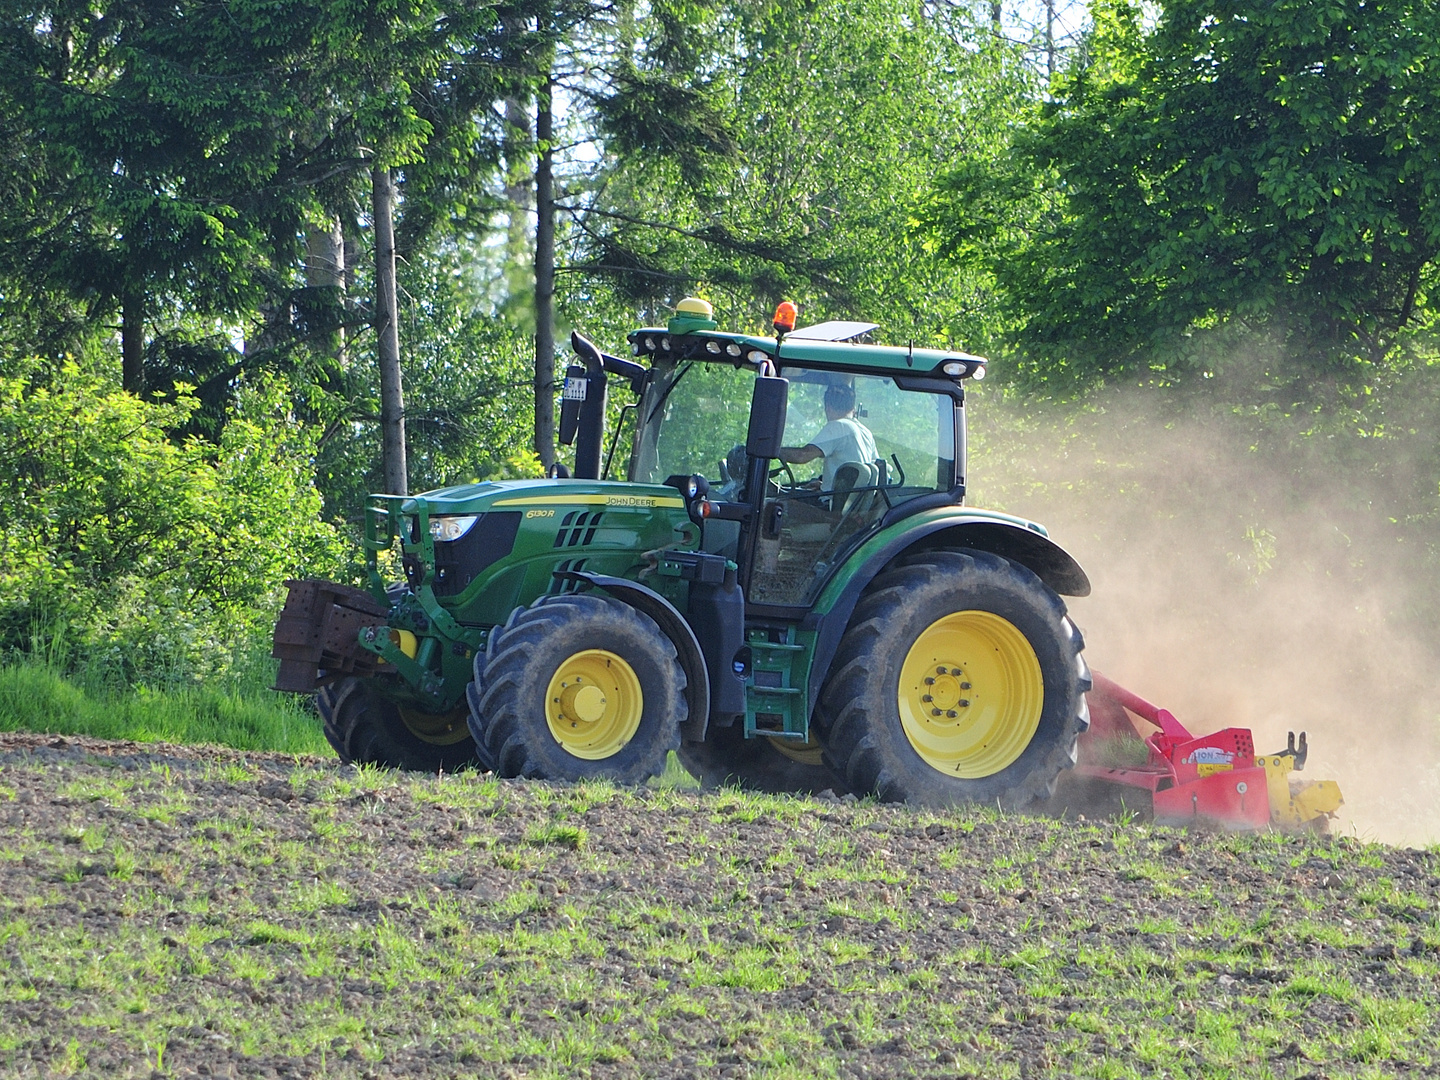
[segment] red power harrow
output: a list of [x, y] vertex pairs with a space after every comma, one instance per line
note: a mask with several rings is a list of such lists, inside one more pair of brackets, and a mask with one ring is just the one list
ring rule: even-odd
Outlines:
[[[1094, 687], [1088, 695], [1091, 727], [1081, 739], [1076, 775], [1151, 792], [1155, 821], [1165, 824], [1207, 823], [1238, 829], [1322, 827], [1343, 803], [1337, 782], [1331, 781], [1292, 781], [1290, 774], [1303, 768], [1307, 754], [1306, 735], [1290, 733], [1285, 751], [1257, 757], [1250, 729], [1232, 727], [1195, 737], [1168, 711], [1154, 705], [1098, 673], [1093, 673]], [[1127, 763], [1140, 757], [1139, 743], [1143, 743], [1145, 760]]]

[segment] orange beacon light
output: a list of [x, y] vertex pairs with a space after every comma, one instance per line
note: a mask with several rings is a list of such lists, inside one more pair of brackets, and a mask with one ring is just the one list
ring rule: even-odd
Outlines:
[[789, 301], [782, 301], [776, 308], [773, 320], [774, 329], [781, 334], [787, 334], [794, 331], [797, 318], [797, 308], [795, 304]]

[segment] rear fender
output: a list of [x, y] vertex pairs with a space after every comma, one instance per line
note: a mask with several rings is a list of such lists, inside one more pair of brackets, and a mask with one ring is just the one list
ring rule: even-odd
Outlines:
[[696, 743], [704, 739], [708, 723], [710, 687], [707, 665], [695, 634], [680, 612], [663, 596], [644, 585], [628, 579], [582, 571], [556, 571], [555, 579], [573, 581], [601, 589], [651, 618], [673, 643], [687, 680], [686, 697], [689, 713], [688, 719], [681, 727], [682, 738]]
[[853, 572], [825, 613], [810, 613], [801, 628], [818, 631], [809, 684], [809, 708], [812, 715], [830, 665], [862, 593], [877, 576], [901, 558], [930, 551], [969, 549], [994, 553], [1027, 567], [1057, 594], [1082, 597], [1090, 594], [1090, 581], [1076, 560], [1056, 543], [1020, 519], [993, 517], [969, 512], [945, 514], [917, 524], [912, 520], [892, 537], [877, 536], [853, 555]]

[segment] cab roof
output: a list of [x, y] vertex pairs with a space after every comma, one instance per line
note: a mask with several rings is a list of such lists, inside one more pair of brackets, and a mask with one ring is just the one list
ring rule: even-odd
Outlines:
[[[768, 360], [780, 366], [876, 372], [888, 375], [934, 375], [948, 378], [967, 377], [988, 363], [985, 358], [961, 351], [878, 345], [844, 341], [825, 341], [790, 335], [777, 342], [777, 338], [699, 329], [676, 333], [665, 327], [636, 329], [627, 336], [635, 356], [648, 360], [658, 359], [728, 361], [737, 365]], [[945, 370], [945, 364], [963, 364], [963, 370]]]

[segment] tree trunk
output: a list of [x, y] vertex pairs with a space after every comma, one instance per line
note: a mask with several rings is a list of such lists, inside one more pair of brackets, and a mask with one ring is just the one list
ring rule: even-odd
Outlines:
[[993, 33], [998, 37], [1002, 34], [1002, 3], [998, 0], [992, 0], [990, 7], [990, 19]]
[[503, 147], [505, 166], [505, 194], [508, 208], [505, 262], [511, 272], [507, 273], [507, 285], [512, 293], [522, 293], [529, 290], [523, 280], [526, 275], [533, 277], [531, 263], [529, 213], [531, 208], [532, 154], [530, 119], [526, 104], [518, 98], [506, 98], [505, 103], [505, 133]]
[[555, 338], [553, 305], [555, 274], [554, 264], [555, 226], [553, 171], [553, 82], [548, 74], [537, 99], [536, 130], [538, 157], [535, 179], [537, 221], [535, 255], [535, 311], [536, 319], [534, 383], [535, 451], [547, 471], [556, 459], [554, 400]]
[[[323, 298], [324, 303], [333, 305], [333, 316], [338, 320], [342, 317], [346, 292], [346, 258], [345, 243], [340, 221], [336, 218], [325, 228], [309, 228], [306, 234], [306, 285]], [[340, 364], [344, 362], [345, 330], [341, 327], [334, 330], [328, 350]]]
[[[1045, 42], [1047, 69], [1047, 78], [1052, 85], [1055, 73], [1056, 51], [1054, 34], [1055, 0], [1045, 0], [1045, 13], [1046, 17]], [[1047, 93], [1050, 88], [1047, 84]]]
[[142, 290], [132, 289], [122, 297], [121, 326], [122, 354], [122, 388], [126, 391], [138, 395], [144, 391], [144, 334], [145, 298]]
[[376, 166], [372, 171], [372, 199], [376, 265], [375, 322], [381, 391], [382, 452], [385, 490], [391, 494], [408, 494], [403, 402], [398, 337], [398, 314], [393, 210], [394, 190], [389, 169]]
[[357, 290], [358, 276], [357, 272], [360, 264], [361, 244], [357, 232], [357, 223], [353, 215], [347, 213], [342, 220], [341, 226], [344, 239], [343, 244], [344, 269], [343, 286], [347, 294], [347, 306], [353, 309], [357, 305], [348, 297], [353, 297]]

